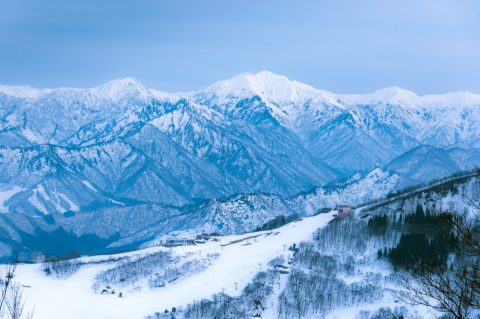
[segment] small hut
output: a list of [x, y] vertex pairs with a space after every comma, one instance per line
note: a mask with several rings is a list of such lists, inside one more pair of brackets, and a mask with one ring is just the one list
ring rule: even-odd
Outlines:
[[343, 218], [347, 218], [351, 216], [353, 212], [353, 210], [351, 206], [345, 205], [340, 205], [338, 208], [338, 217]]

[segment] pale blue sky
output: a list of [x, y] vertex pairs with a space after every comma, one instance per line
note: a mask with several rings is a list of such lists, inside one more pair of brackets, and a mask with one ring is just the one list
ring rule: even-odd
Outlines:
[[0, 0], [0, 84], [28, 84], [41, 87], [70, 86], [93, 86], [113, 78], [133, 76], [150, 87], [169, 91], [188, 90], [201, 87], [239, 73], [269, 70], [318, 87], [336, 92], [365, 92], [394, 85], [413, 90], [421, 94], [461, 90], [480, 92], [480, 1], [446, 0], [425, 1], [419, 0], [385, 1], [361, 0], [352, 1], [260, 0], [150, 0], [124, 1], [88, 0], [76, 1], [54, 0]]

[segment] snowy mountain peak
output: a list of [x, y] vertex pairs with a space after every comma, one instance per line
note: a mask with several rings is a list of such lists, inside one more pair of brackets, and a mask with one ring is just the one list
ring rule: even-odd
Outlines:
[[444, 94], [432, 95], [426, 95], [422, 97], [426, 105], [432, 106], [443, 107], [455, 107], [469, 105], [480, 105], [480, 95], [476, 94], [466, 91], [460, 91], [458, 92], [452, 92]]
[[91, 94], [101, 99], [107, 99], [116, 102], [125, 97], [133, 97], [135, 96], [144, 99], [146, 99], [151, 96], [150, 92], [142, 83], [135, 79], [130, 77], [119, 79], [110, 81], [98, 86], [89, 89], [73, 88], [40, 89], [27, 86], [18, 86], [0, 85], [0, 92], [10, 96], [21, 98], [36, 99], [48, 94], [57, 93], [65, 94], [78, 93], [84, 93]]
[[372, 93], [362, 94], [349, 94], [340, 96], [341, 100], [348, 104], [376, 104], [380, 103], [387, 104], [399, 104], [413, 106], [417, 105], [421, 102], [421, 98], [414, 92], [396, 87], [389, 87], [382, 89], [378, 90]]
[[49, 89], [39, 89], [28, 86], [18, 86], [0, 85], [0, 93], [14, 97], [21, 98], [25, 98], [32, 99], [37, 98], [42, 95], [45, 94], [49, 93], [53, 90]]
[[262, 71], [255, 74], [249, 73], [242, 73], [228, 80], [217, 82], [201, 91], [208, 95], [215, 95], [221, 97], [245, 97], [253, 95], [257, 95], [266, 100], [271, 101], [283, 101], [296, 102], [306, 100], [322, 93], [323, 92], [306, 84], [288, 79], [286, 76], [278, 75], [268, 71]]
[[375, 91], [372, 95], [374, 97], [379, 100], [383, 100], [398, 101], [402, 102], [407, 101], [417, 101], [419, 97], [414, 92], [397, 87], [389, 87]]
[[90, 92], [100, 98], [104, 99], [108, 99], [114, 101], [118, 101], [125, 97], [137, 96], [143, 99], [147, 99], [151, 95], [149, 91], [142, 83], [135, 79], [130, 77], [125, 78], [113, 80], [101, 85], [94, 88], [90, 89]]

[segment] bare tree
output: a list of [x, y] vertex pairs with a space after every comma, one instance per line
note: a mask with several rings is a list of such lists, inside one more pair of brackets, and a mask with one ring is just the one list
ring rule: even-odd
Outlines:
[[22, 285], [14, 280], [18, 262], [18, 257], [12, 258], [11, 263], [6, 265], [4, 272], [0, 278], [1, 289], [0, 292], [0, 317], [6, 319], [31, 319], [33, 316], [33, 312], [27, 313], [25, 311], [25, 297], [23, 296]]
[[5, 268], [4, 273], [3, 273], [1, 278], [0, 279], [1, 286], [0, 297], [0, 315], [5, 311], [7, 300], [8, 294], [10, 290], [10, 286], [12, 285], [17, 265], [16, 258], [14, 260], [12, 257], [12, 263], [6, 265]]
[[[22, 288], [20, 284], [15, 282], [10, 285], [10, 290], [7, 296], [6, 304], [10, 319], [21, 319], [24, 314], [25, 302], [25, 298], [22, 292]], [[34, 314], [26, 314], [26, 318], [31, 318]]]
[[458, 319], [466, 319], [474, 309], [480, 309], [480, 226], [477, 220], [468, 220], [456, 214], [443, 214], [443, 220], [451, 231], [458, 243], [455, 250], [455, 259], [448, 267], [425, 268], [420, 265], [408, 271], [407, 275], [403, 276], [400, 283], [404, 290], [397, 293], [397, 297], [406, 304], [413, 305], [421, 305], [429, 307]]
[[469, 284], [469, 275], [467, 269], [461, 269], [446, 271], [442, 269], [431, 269], [404, 276], [400, 283], [405, 290], [397, 292], [397, 297], [406, 304], [413, 305], [422, 305], [450, 315], [456, 319], [467, 319], [473, 308], [479, 308], [479, 303], [478, 294]]

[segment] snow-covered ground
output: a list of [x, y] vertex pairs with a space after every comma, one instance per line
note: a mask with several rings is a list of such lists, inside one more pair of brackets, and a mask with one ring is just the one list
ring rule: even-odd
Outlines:
[[[335, 211], [326, 214], [322, 214], [291, 223], [275, 230], [231, 236], [220, 237], [220, 241], [216, 242], [212, 241], [199, 245], [170, 248], [154, 247], [138, 251], [111, 256], [82, 257], [81, 262], [106, 260], [112, 257], [139, 256], [170, 249], [175, 256], [182, 256], [191, 253], [198, 254], [199, 257], [218, 252], [219, 257], [211, 262], [210, 266], [204, 271], [174, 282], [164, 287], [151, 289], [147, 287], [133, 292], [124, 291], [122, 299], [115, 295], [93, 293], [92, 286], [96, 274], [104, 270], [115, 266], [117, 262], [100, 263], [83, 266], [69, 278], [61, 279], [45, 275], [41, 264], [21, 265], [18, 268], [17, 280], [23, 284], [28, 308], [35, 307], [35, 319], [67, 318], [71, 319], [100, 318], [120, 318], [124, 319], [139, 318], [174, 307], [185, 305], [193, 301], [211, 297], [214, 294], [223, 291], [230, 295], [239, 295], [241, 291], [253, 278], [258, 271], [264, 269], [270, 260], [284, 253], [291, 244], [311, 239], [314, 231], [326, 225], [334, 216]], [[228, 245], [231, 241], [239, 241]], [[259, 235], [252, 239], [252, 235]]]

